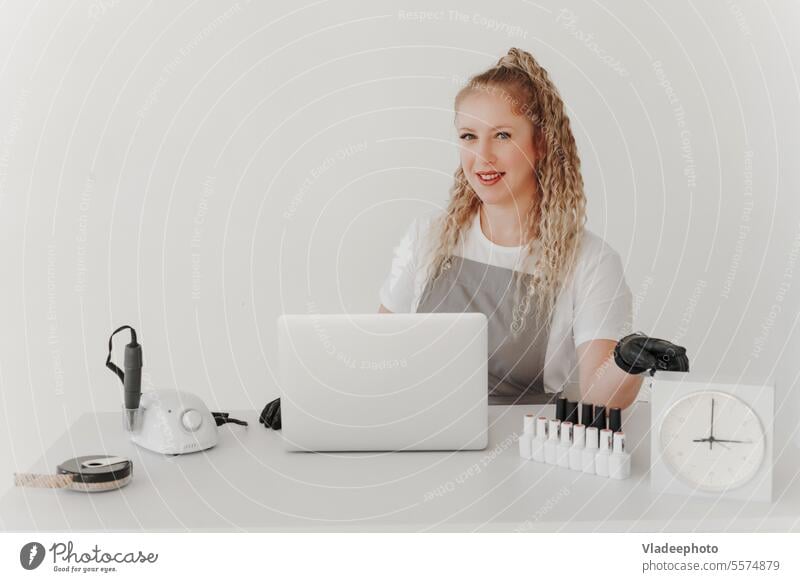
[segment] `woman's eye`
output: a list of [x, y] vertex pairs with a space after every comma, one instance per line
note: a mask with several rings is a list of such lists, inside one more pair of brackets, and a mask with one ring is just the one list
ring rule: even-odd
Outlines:
[[510, 134], [506, 132], [500, 132], [496, 135], [502, 139], [510, 139]]
[[460, 135], [460, 139], [469, 141], [476, 136], [473, 136], [475, 135], [469, 133], [465, 133], [465, 134]]

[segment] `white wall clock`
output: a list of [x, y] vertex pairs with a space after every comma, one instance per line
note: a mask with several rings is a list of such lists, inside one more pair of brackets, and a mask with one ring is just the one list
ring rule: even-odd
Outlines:
[[712, 382], [692, 374], [658, 372], [653, 380], [651, 443], [651, 487], [653, 492], [722, 497], [755, 501], [770, 501], [772, 489], [772, 436], [774, 387], [766, 385], [747, 385], [716, 381]]

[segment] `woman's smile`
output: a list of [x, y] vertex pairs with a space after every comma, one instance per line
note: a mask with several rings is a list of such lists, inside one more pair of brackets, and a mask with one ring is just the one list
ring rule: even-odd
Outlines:
[[498, 183], [502, 178], [505, 174], [505, 172], [489, 171], [484, 172], [476, 172], [481, 184], [485, 186], [491, 186]]

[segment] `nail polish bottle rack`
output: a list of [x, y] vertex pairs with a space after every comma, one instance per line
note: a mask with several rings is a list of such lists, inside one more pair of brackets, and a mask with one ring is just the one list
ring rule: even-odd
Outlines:
[[581, 423], [578, 422], [578, 403], [568, 401], [564, 398], [559, 398], [556, 404], [556, 418], [552, 419], [543, 416], [525, 415], [523, 423], [523, 432], [519, 439], [520, 456], [529, 460], [550, 464], [575, 471], [616, 479], [628, 479], [631, 472], [631, 455], [626, 451], [625, 435], [621, 428], [621, 412], [619, 408], [612, 408], [607, 416], [604, 407], [584, 403], [581, 408]]

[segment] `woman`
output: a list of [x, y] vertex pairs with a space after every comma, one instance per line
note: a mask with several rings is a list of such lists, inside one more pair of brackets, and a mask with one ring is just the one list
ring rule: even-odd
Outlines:
[[390, 273], [380, 291], [380, 313], [482, 311], [489, 319], [489, 404], [543, 403], [562, 391], [571, 398], [623, 409], [635, 400], [643, 377], [625, 372], [612, 361], [616, 342], [631, 331], [632, 300], [619, 255], [596, 235], [585, 229], [585, 200], [578, 153], [561, 98], [546, 72], [528, 52], [513, 48], [494, 67], [474, 77], [455, 97], [455, 123], [460, 143], [460, 166], [456, 172], [449, 203], [443, 214], [416, 219], [397, 248]]
[[[390, 273], [380, 290], [380, 313], [483, 311], [489, 322], [489, 404], [523, 404], [548, 402], [556, 393], [595, 404], [626, 409], [636, 398], [644, 372], [659, 370], [688, 371], [686, 348], [640, 334], [630, 334], [632, 301], [619, 255], [596, 235], [585, 229], [585, 202], [579, 157], [562, 101], [546, 72], [528, 52], [513, 48], [494, 67], [474, 77], [455, 97], [456, 125], [461, 148], [460, 161], [446, 211], [414, 221], [396, 250]], [[266, 404], [259, 420], [268, 428], [281, 429], [280, 398]]]

